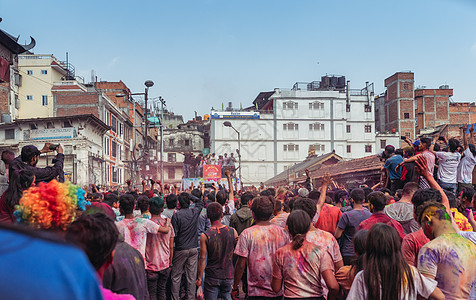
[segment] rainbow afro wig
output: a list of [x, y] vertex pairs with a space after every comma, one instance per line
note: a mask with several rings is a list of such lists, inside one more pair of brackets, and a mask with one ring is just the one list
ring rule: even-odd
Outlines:
[[42, 229], [61, 230], [66, 230], [67, 226], [74, 221], [77, 210], [85, 210], [85, 206], [89, 204], [85, 199], [85, 191], [69, 182], [60, 183], [54, 179], [48, 183], [42, 182], [37, 186], [31, 187], [25, 191], [17, 206], [14, 215], [19, 223], [25, 223], [31, 226]]

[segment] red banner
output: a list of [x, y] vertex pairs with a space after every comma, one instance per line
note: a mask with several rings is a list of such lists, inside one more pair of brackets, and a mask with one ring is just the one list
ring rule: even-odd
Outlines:
[[203, 178], [221, 178], [221, 166], [219, 165], [203, 165]]

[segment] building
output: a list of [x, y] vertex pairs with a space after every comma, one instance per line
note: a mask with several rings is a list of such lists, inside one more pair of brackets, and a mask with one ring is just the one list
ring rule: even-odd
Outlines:
[[66, 80], [74, 80], [74, 68], [69, 62], [61, 61], [51, 54], [46, 55], [27, 53], [18, 56], [18, 67], [19, 73], [22, 77], [22, 83], [19, 89], [19, 105], [17, 118], [21, 119], [25, 119], [37, 117], [50, 117], [54, 116], [54, 109], [52, 88], [56, 82], [60, 82]]
[[[45, 142], [62, 145], [65, 157], [64, 165], [65, 177], [73, 183], [83, 186], [88, 186], [93, 183], [97, 185], [109, 185], [106, 169], [107, 165], [103, 155], [103, 136], [111, 128], [98, 118], [91, 114], [81, 115], [43, 118], [19, 119], [11, 123], [5, 123], [0, 125], [0, 151], [8, 149], [19, 155], [23, 146], [30, 145], [34, 145], [40, 149], [42, 148]], [[41, 155], [38, 167], [44, 167], [51, 163], [55, 155]]]
[[398, 72], [391, 76], [385, 79], [385, 86], [386, 88], [384, 106], [382, 107], [380, 100], [379, 105], [376, 109], [379, 113], [379, 123], [382, 124], [380, 114], [383, 108], [385, 112], [385, 130], [391, 132], [399, 132], [403, 135], [413, 139], [415, 138], [415, 120], [414, 97], [414, 74], [410, 71], [406, 72]]
[[18, 44], [19, 37], [15, 37], [0, 29], [0, 110], [1, 122], [10, 122], [16, 118], [18, 114], [19, 102], [19, 88], [22, 84], [22, 77], [18, 69], [18, 55], [32, 49], [36, 43], [32, 37], [29, 45], [22, 45]]
[[[320, 82], [296, 83], [291, 90], [276, 89], [272, 94], [262, 93], [255, 100], [254, 110], [251, 106], [248, 111], [211, 111], [211, 151], [218, 154], [234, 152], [241, 147], [241, 171], [244, 184], [258, 184], [275, 176], [294, 164], [304, 160], [308, 155], [308, 151], [312, 148], [318, 156], [334, 150], [336, 154], [346, 159], [352, 159], [376, 153], [373, 105], [374, 105], [373, 84], [368, 84], [362, 89], [350, 89], [350, 81], [345, 82], [345, 77], [323, 76]], [[238, 143], [238, 135], [232, 127], [223, 126], [227, 120], [240, 134], [240, 143]]]

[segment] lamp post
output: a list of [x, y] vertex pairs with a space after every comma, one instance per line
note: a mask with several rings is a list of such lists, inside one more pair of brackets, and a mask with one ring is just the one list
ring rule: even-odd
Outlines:
[[132, 186], [135, 186], [135, 180], [136, 178], [135, 173], [137, 168], [136, 163], [137, 161], [135, 157], [136, 137], [136, 128], [142, 126], [136, 126], [136, 111], [135, 109], [136, 105], [136, 101], [131, 96], [138, 95], [145, 95], [145, 115], [144, 113], [145, 119], [145, 143], [144, 152], [147, 151], [147, 123], [148, 125], [147, 112], [148, 89], [154, 85], [153, 81], [148, 80], [144, 82], [146, 87], [144, 93], [136, 93], [120, 94], [116, 94], [116, 97], [122, 98], [127, 96], [129, 101], [133, 101], [133, 145], [131, 145], [132, 159], [133, 163], [131, 169], [131, 182]]
[[226, 121], [222, 124], [226, 127], [230, 127], [237, 133], [238, 141], [238, 148], [236, 151], [238, 155], [239, 161], [239, 173], [240, 185], [243, 186], [241, 174], [242, 176], [241, 169], [241, 146], [240, 133], [237, 129], [232, 126], [231, 122], [227, 121]]
[[164, 107], [166, 102], [165, 101], [162, 97], [159, 97], [159, 101], [161, 102], [161, 109], [160, 128], [160, 150], [160, 154], [161, 174], [161, 182], [164, 183], [164, 170], [163, 151], [164, 146], [163, 141], [163, 132], [164, 122], [163, 118], [164, 114]]
[[147, 155], [148, 151], [148, 142], [147, 138], [148, 134], [148, 89], [154, 85], [154, 82], [150, 80], [148, 80], [144, 82], [145, 86], [146, 86], [144, 96], [145, 94], [145, 130], [144, 134], [145, 138], [144, 146], [144, 150]]

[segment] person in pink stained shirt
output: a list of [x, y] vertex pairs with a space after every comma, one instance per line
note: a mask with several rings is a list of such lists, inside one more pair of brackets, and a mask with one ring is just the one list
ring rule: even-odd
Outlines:
[[333, 274], [333, 262], [328, 252], [325, 248], [319, 247], [307, 241], [306, 236], [309, 230], [309, 226], [311, 219], [307, 212], [300, 210], [293, 210], [287, 221], [287, 225], [292, 237], [292, 242], [281, 248], [276, 251], [273, 263], [273, 276], [271, 286], [275, 292], [279, 292], [284, 284], [284, 296], [286, 299], [291, 298], [300, 298], [325, 299], [325, 295], [321, 282], [321, 278], [323, 278], [330, 292], [327, 298], [329, 300], [335, 299], [339, 291], [339, 286]]
[[274, 206], [272, 198], [265, 196], [254, 198], [251, 207], [255, 225], [244, 230], [239, 237], [235, 252], [238, 258], [235, 268], [234, 280], [232, 290], [232, 295], [233, 299], [237, 299], [238, 285], [242, 277], [245, 266], [247, 266], [248, 282], [248, 299], [281, 299], [283, 294], [282, 290], [276, 291], [271, 288], [273, 258], [276, 250], [286, 245], [290, 241], [289, 236], [282, 227], [271, 224], [269, 220], [273, 212]]

